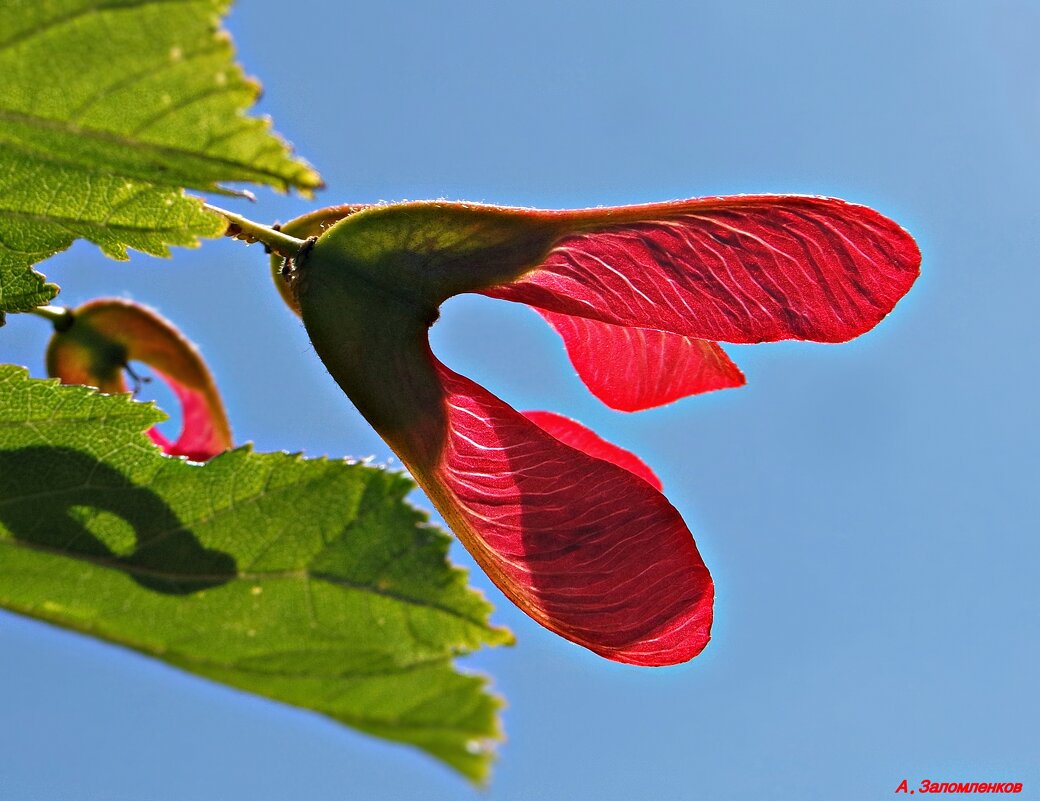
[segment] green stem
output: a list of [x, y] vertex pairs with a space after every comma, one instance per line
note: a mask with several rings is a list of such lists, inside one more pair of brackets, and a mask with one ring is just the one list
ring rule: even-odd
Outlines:
[[48, 305], [46, 306], [40, 306], [30, 310], [30, 313], [35, 314], [51, 321], [56, 331], [63, 331], [68, 329], [72, 325], [73, 317], [72, 310], [67, 307]]
[[225, 235], [251, 243], [259, 241], [272, 251], [286, 258], [294, 258], [307, 245], [306, 241], [283, 233], [275, 228], [254, 222], [234, 213], [209, 204], [204, 204], [207, 209], [220, 215], [229, 221], [229, 225]]

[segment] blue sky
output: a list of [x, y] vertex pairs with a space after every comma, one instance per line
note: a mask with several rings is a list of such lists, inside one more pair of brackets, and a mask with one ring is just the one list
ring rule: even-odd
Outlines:
[[[555, 335], [528, 309], [477, 297], [450, 300], [432, 334], [440, 358], [521, 409], [546, 408], [573, 416], [649, 462], [693, 531], [719, 591], [713, 640], [703, 655], [685, 666], [651, 671], [609, 663], [550, 634], [516, 611], [475, 568], [471, 578], [496, 604], [495, 619], [516, 631], [518, 645], [468, 658], [508, 699], [505, 742], [491, 787], [481, 797], [443, 767], [416, 752], [367, 738], [305, 713], [251, 698], [117, 649], [9, 615], [0, 615], [0, 797], [19, 800], [152, 801], [203, 799], [592, 799], [601, 800], [889, 798], [901, 781], [1017, 781], [1040, 787], [1040, 702], [1036, 688], [1040, 635], [1036, 314], [1040, 108], [1037, 5], [1025, 2], [756, 2], [587, 2], [342, 4], [251, 0], [235, 9], [228, 23], [245, 64], [266, 86], [261, 108], [321, 171], [328, 185], [316, 204], [439, 197], [560, 208], [748, 192], [824, 193], [875, 206], [915, 234], [924, 254], [922, 279], [879, 328], [849, 345], [778, 344], [730, 348], [749, 385], [632, 416], [604, 409], [580, 386]], [[222, 385], [237, 439], [267, 450], [391, 458], [336, 387], [270, 285], [261, 251], [221, 240], [163, 262], [142, 256], [116, 265], [81, 244], [46, 267], [71, 305], [97, 295], [128, 295], [158, 307], [201, 346]], [[14, 317], [0, 335], [0, 356], [41, 373], [46, 324]], [[263, 192], [243, 213], [261, 220], [287, 219], [316, 205]]]

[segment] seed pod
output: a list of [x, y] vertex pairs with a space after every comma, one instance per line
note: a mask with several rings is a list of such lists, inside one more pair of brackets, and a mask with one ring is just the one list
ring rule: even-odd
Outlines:
[[117, 393], [128, 391], [126, 377], [131, 360], [149, 365], [170, 387], [181, 403], [182, 429], [176, 440], [171, 442], [155, 426], [147, 433], [167, 454], [185, 456], [196, 461], [204, 461], [233, 446], [226, 413], [212, 377], [197, 349], [173, 324], [148, 307], [124, 299], [96, 299], [71, 311], [71, 323], [55, 333], [48, 346], [46, 359], [48, 374], [67, 384], [82, 384], [98, 387], [102, 392]]

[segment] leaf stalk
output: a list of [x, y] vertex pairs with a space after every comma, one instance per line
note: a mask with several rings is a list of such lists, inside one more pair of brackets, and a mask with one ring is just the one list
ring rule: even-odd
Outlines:
[[276, 227], [260, 224], [227, 210], [205, 203], [204, 207], [208, 210], [223, 216], [228, 222], [228, 227], [225, 235], [248, 243], [261, 242], [269, 252], [274, 252], [286, 258], [295, 258], [307, 244], [306, 240], [299, 239], [283, 233]]

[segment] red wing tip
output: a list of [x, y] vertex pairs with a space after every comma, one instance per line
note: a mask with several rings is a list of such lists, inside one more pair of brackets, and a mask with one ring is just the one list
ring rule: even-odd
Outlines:
[[627, 403], [605, 393], [596, 392], [589, 388], [594, 396], [610, 409], [626, 413], [634, 413], [668, 406], [688, 397], [707, 394], [727, 389], [739, 388], [747, 384], [746, 376], [740, 369], [733, 365], [734, 372], [728, 376], [726, 381], [718, 384], [677, 395], [673, 397], [656, 398], [649, 402], [637, 403]]
[[666, 649], [655, 650], [646, 643], [622, 650], [604, 649], [586, 646], [602, 657], [619, 663], [642, 667], [669, 667], [687, 663], [701, 654], [710, 641], [711, 620], [709, 620], [705, 629], [697, 631], [697, 636], [675, 644]]

